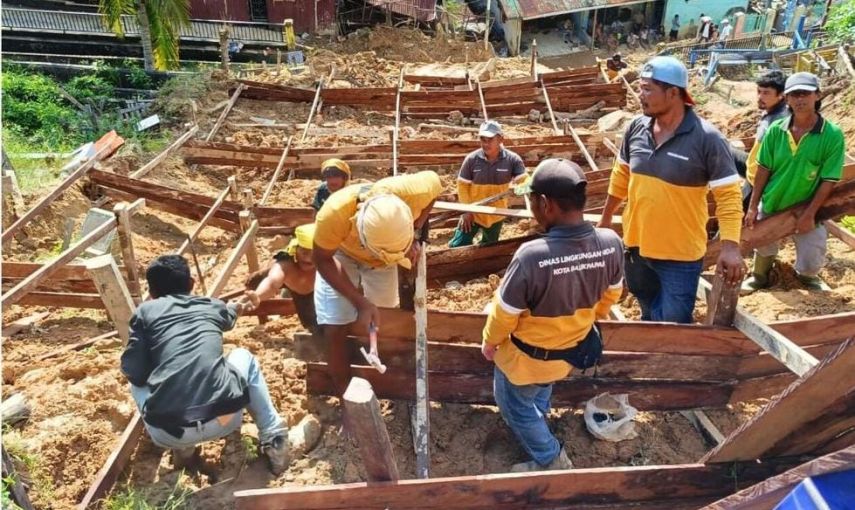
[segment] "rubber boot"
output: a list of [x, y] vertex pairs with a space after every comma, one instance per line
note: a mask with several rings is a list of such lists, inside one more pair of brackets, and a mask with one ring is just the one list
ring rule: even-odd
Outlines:
[[516, 464], [512, 466], [510, 471], [513, 473], [520, 472], [543, 471], [552, 470], [565, 470], [573, 468], [573, 464], [567, 455], [566, 450], [562, 447], [557, 457], [547, 465], [543, 466], [534, 461], [530, 461]]
[[186, 469], [191, 471], [198, 468], [201, 460], [199, 456], [201, 448], [197, 446], [184, 448], [172, 449], [172, 456], [173, 468], [177, 470]]
[[818, 276], [809, 276], [797, 274], [797, 277], [804, 287], [812, 291], [831, 291], [831, 288]]
[[769, 287], [769, 274], [773, 266], [775, 260], [775, 256], [766, 257], [755, 254], [752, 275], [742, 283], [740, 290], [740, 295], [747, 295], [761, 289]]

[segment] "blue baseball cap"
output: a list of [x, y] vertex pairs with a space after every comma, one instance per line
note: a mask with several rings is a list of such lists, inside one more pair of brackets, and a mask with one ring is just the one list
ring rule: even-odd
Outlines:
[[678, 87], [684, 90], [685, 98], [685, 103], [693, 105], [695, 104], [688, 91], [688, 71], [684, 64], [680, 61], [673, 57], [667, 56], [657, 56], [648, 61], [642, 68], [640, 75], [641, 78], [652, 79]]

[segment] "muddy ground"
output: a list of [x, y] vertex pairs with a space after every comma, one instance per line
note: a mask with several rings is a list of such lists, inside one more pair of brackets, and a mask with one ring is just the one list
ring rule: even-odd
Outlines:
[[[34, 327], [3, 341], [3, 396], [22, 391], [32, 403], [33, 414], [23, 427], [6, 431], [3, 443], [14, 444], [37, 460], [24, 475], [31, 483], [31, 496], [37, 508], [70, 509], [81, 499], [135, 410], [118, 366], [122, 347], [114, 341], [102, 341], [89, 348], [40, 359], [59, 348], [113, 329], [102, 311], [13, 306], [3, 311], [3, 325], [43, 310], [51, 313]], [[294, 461], [286, 474], [274, 479], [253, 452], [254, 426], [248, 417], [240, 434], [203, 446], [203, 455], [213, 475], [188, 475], [172, 471], [170, 456], [143, 438], [118, 487], [133, 486], [153, 502], [164, 500], [176, 485], [195, 491], [189, 499], [190, 508], [231, 508], [233, 490], [271, 486], [340, 483], [366, 479], [353, 442], [342, 433], [338, 400], [305, 395], [305, 365], [294, 357], [293, 334], [300, 329], [296, 319], [288, 316], [260, 325], [255, 318], [241, 318], [236, 328], [225, 335], [226, 350], [244, 346], [259, 358], [275, 404], [292, 427], [309, 414], [319, 417], [324, 430], [317, 447]], [[709, 447], [680, 413], [640, 413], [637, 423], [638, 438], [616, 444], [595, 440], [586, 432], [579, 410], [553, 409], [549, 419], [577, 467], [588, 467], [687, 463], [698, 460]], [[431, 415], [431, 473], [433, 477], [502, 472], [525, 457], [493, 406], [433, 404]], [[739, 301], [751, 312], [767, 322], [855, 310], [855, 253], [834, 238], [829, 243], [829, 262], [822, 274], [833, 291], [813, 294], [802, 290], [792, 275], [793, 249], [788, 244], [782, 252], [772, 288]], [[308, 87], [334, 59], [345, 69], [338, 79], [360, 86], [385, 86], [396, 80], [401, 56], [422, 62], [390, 42], [388, 33], [343, 57], [319, 52], [317, 73], [293, 80]], [[4, 247], [3, 260], [45, 260], [55, 255], [56, 245], [69, 217], [78, 230], [90, 203], [78, 189], [66, 192], [27, 232], [27, 239]], [[259, 197], [270, 173], [251, 169], [203, 166], [193, 172], [177, 157], [171, 157], [145, 179], [213, 197], [226, 186], [226, 177], [236, 175], [241, 187], [250, 187]], [[216, 140], [258, 145], [281, 145], [289, 131], [232, 126], [259, 116], [294, 125], [306, 121], [308, 105], [241, 100]], [[134, 218], [136, 256], [142, 267], [159, 255], [175, 249], [196, 223], [149, 208]], [[341, 108], [327, 111], [319, 123], [333, 123], [342, 128], [367, 130], [366, 136], [311, 136], [305, 145], [336, 145], [387, 142], [390, 117]], [[500, 274], [429, 291], [429, 307], [457, 311], [482, 311], [500, 282]], [[736, 107], [714, 92], [700, 108], [731, 136], [745, 134], [755, 114], [749, 103], [754, 85], [740, 85]], [[415, 463], [406, 402], [382, 401], [382, 408], [402, 477], [413, 478]], [[196, 248], [207, 279], [215, 277], [238, 237], [209, 226], [202, 235]], [[301, 179], [277, 185], [271, 203], [283, 206], [302, 206], [310, 203], [319, 180]], [[748, 403], [707, 413], [725, 435], [758, 410], [759, 403]], [[228, 82], [213, 82], [209, 94], [199, 99], [201, 133], [211, 128], [219, 111], [205, 112], [227, 98]], [[152, 156], [120, 153], [103, 166], [125, 174]], [[839, 113], [852, 99], [839, 94], [829, 105], [829, 118], [846, 123], [850, 142], [854, 131], [850, 118]], [[497, 69], [508, 78], [528, 71], [528, 60], [506, 60]], [[283, 239], [272, 238], [259, 240], [259, 253], [264, 261], [282, 245]], [[508, 222], [502, 237], [521, 235], [532, 228], [531, 222]], [[449, 134], [418, 132], [418, 122], [403, 122], [405, 137], [435, 137]], [[552, 133], [545, 125], [522, 125], [508, 128], [514, 134]], [[449, 240], [451, 228], [432, 232], [433, 250]], [[638, 307], [630, 296], [620, 303], [628, 318], [638, 318]], [[226, 290], [239, 288], [248, 270], [240, 266]], [[443, 170], [445, 190], [454, 191], [454, 170]], [[359, 62], [375, 62], [368, 72], [360, 73]], [[365, 51], [374, 51], [390, 61], [379, 61]], [[695, 318], [702, 321], [705, 309], [699, 305]], [[442, 55], [430, 55], [427, 61], [446, 60]], [[368, 173], [357, 178], [374, 179], [381, 175]]]

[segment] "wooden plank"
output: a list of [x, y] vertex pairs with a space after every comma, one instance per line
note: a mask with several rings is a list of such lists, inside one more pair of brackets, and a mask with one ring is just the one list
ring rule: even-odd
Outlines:
[[129, 324], [135, 305], [133, 300], [112, 255], [106, 254], [86, 261], [86, 266], [97, 286], [101, 299], [105, 306], [109, 315], [116, 327], [119, 336], [126, 345], [129, 339]]
[[117, 447], [113, 450], [103, 466], [98, 472], [94, 481], [78, 506], [78, 510], [85, 510], [89, 508], [94, 508], [95, 503], [105, 497], [110, 491], [120, 475], [135, 449], [143, 430], [143, 422], [140, 413], [136, 412], [129, 422], [119, 440]]
[[240, 259], [249, 248], [250, 244], [254, 242], [255, 236], [259, 226], [257, 220], [253, 220], [248, 229], [246, 230], [229, 257], [226, 263], [212, 286], [209, 290], [209, 295], [215, 297], [219, 295], [224, 289], [236, 267]]
[[2, 337], [10, 337], [29, 328], [38, 322], [50, 315], [50, 312], [39, 312], [22, 318], [2, 327]]
[[[541, 88], [545, 102], [547, 106], [548, 112], [554, 131], [556, 135], [560, 135], [561, 131], [558, 127], [557, 121], [550, 100], [545, 83], [541, 79]], [[535, 66], [536, 53], [534, 51], [532, 54], [532, 66]]]
[[838, 343], [850, 337], [855, 328], [855, 311], [837, 314], [785, 321], [774, 322], [769, 324], [773, 329], [790, 339], [799, 346], [806, 346], [833, 343]]
[[[693, 382], [730, 381], [736, 378], [735, 372], [740, 358], [731, 356], [688, 355], [614, 351], [606, 349], [598, 366], [596, 376], [614, 379], [665, 379], [674, 381]], [[428, 363], [432, 372], [492, 374], [494, 366], [482, 357], [479, 344], [463, 344], [429, 341], [428, 346]], [[390, 368], [397, 368], [403, 371], [414, 371], [415, 346], [411, 339], [382, 336], [378, 340], [385, 364]], [[328, 343], [324, 337], [298, 333], [293, 337], [298, 360], [310, 362], [322, 362], [327, 359]], [[350, 363], [354, 365], [364, 365], [364, 360], [355, 346], [362, 344], [358, 338], [351, 337]], [[588, 379], [594, 375], [573, 371], [571, 378]]]
[[849, 439], [847, 446], [855, 443], [855, 416], [852, 412], [855, 407], [855, 391], [851, 391], [845, 398], [839, 400], [825, 412], [804, 424], [768, 452], [767, 456], [786, 456], [806, 454], [813, 454], [821, 450], [828, 444], [836, 440], [844, 440], [848, 435]]
[[37, 287], [41, 281], [47, 278], [61, 267], [71, 261], [95, 243], [116, 226], [117, 222], [114, 216], [99, 226], [79, 241], [61, 253], [54, 259], [44, 265], [19, 283], [13, 288], [0, 297], [0, 301], [5, 307], [16, 303], [25, 295]]
[[566, 128], [584, 156], [588, 163], [592, 171], [599, 171], [599, 167], [597, 165], [595, 161], [588, 151], [575, 129], [570, 122], [565, 123]]
[[[117, 229], [124, 266], [128, 279], [128, 288], [130, 292], [135, 298], [138, 305], [141, 292], [139, 274], [133, 244], [133, 231], [130, 218], [129, 205], [126, 201], [116, 204], [113, 210], [117, 220]], [[144, 198], [141, 206], [144, 207]]]
[[[778, 374], [792, 373], [789, 369], [778, 360], [768, 353], [764, 352], [757, 355], [747, 356], [743, 357], [736, 372], [736, 376], [741, 379], [749, 379], [757, 377], [763, 377]], [[836, 343], [830, 343], [804, 347], [804, 350], [818, 359], [821, 359], [836, 349], [843, 340]]]
[[427, 265], [426, 254], [426, 249], [421, 249], [418, 263], [414, 298], [415, 312], [415, 397], [416, 401], [413, 422], [413, 439], [416, 456], [416, 477], [421, 478], [430, 478], [430, 405], [428, 400], [429, 390], [429, 363], [428, 354], [426, 293], [427, 295], [426, 276]]
[[516, 474], [506, 473], [378, 483], [357, 483], [322, 486], [298, 486], [235, 491], [236, 510], [317, 510], [361, 508], [484, 509], [508, 510], [518, 508], [620, 508], [624, 504], [637, 508], [652, 508], [643, 505], [667, 503], [654, 508], [685, 508], [679, 501], [686, 498], [729, 495], [735, 488], [732, 468], [740, 473], [736, 486], [753, 484], [792, 466], [781, 461], [760, 464], [718, 465], [687, 464], [683, 465], [595, 468]]
[[100, 151], [70, 174], [49, 193], [38, 201], [34, 206], [20, 217], [1, 234], [0, 239], [4, 243], [10, 243], [13, 239], [15, 234], [34, 218], [38, 215], [66, 190], [93, 168], [95, 164], [112, 151], [112, 147], [106, 145]]
[[18, 304], [29, 306], [40, 306], [70, 308], [95, 309], [104, 309], [104, 305], [99, 294], [58, 292], [52, 292], [35, 291], [25, 294], [18, 302]]
[[842, 241], [850, 247], [850, 248], [855, 249], [855, 235], [848, 230], [832, 220], [827, 220], [822, 223], [831, 234]]
[[737, 384], [731, 396], [730, 404], [755, 400], [761, 398], [769, 399], [780, 393], [788, 387], [799, 378], [789, 370], [785, 372], [772, 375], [741, 380]]
[[199, 128], [198, 124], [194, 124], [188, 131], [183, 134], [165, 149], [143, 166], [137, 170], [129, 174], [129, 177], [135, 179], [141, 179], [161, 163], [172, 153], [177, 149], [184, 145], [191, 137], [195, 135]]
[[313, 101], [308, 118], [305, 124], [305, 127], [302, 133], [300, 141], [303, 142], [308, 134], [313, 119], [318, 106], [319, 101], [321, 96], [321, 92], [323, 88], [325, 79], [321, 78], [318, 83]]
[[477, 86], [478, 95], [480, 102], [481, 110], [484, 121], [489, 120], [486, 103], [484, 97], [484, 93], [481, 87], [480, 81], [478, 81]]
[[[727, 327], [733, 325], [740, 290], [738, 286], [729, 286], [721, 275], [716, 274], [709, 290], [709, 295], [707, 299], [708, 307], [705, 324]], [[698, 286], [705, 285], [709, 285], [706, 280], [702, 279]]]
[[851, 369], [855, 360], [855, 342], [847, 341], [834, 352], [771, 401], [760, 413], [733, 432], [723, 444], [704, 456], [701, 462], [730, 462], [736, 460], [751, 460], [762, 457], [772, 448], [805, 423], [822, 415], [839, 399], [855, 389], [855, 373]]
[[[757, 222], [752, 229], [742, 229], [740, 248], [745, 255], [759, 246], [767, 245], [795, 233], [797, 219], [807, 206], [807, 204], [802, 204], [788, 209]], [[835, 218], [847, 214], [855, 214], [855, 179], [844, 182], [840, 182], [834, 187], [830, 196], [816, 214], [817, 221]], [[720, 250], [720, 244], [718, 240], [713, 240], [708, 243], [707, 251], [704, 260], [704, 266], [708, 267], [716, 263]], [[849, 166], [855, 171], [855, 163], [844, 166], [844, 172]]]
[[[640, 410], [676, 410], [723, 406], [728, 402], [734, 384], [723, 382], [680, 382], [669, 380], [636, 380], [595, 378], [558, 380], [553, 387], [552, 404], [557, 407], [581, 407], [589, 399], [603, 392], [618, 393], [627, 393], [632, 404]], [[495, 405], [492, 374], [475, 374], [430, 372], [429, 399], [438, 402]], [[368, 379], [379, 399], [412, 400], [416, 387], [416, 379], [410, 371], [388, 369], [385, 374], [380, 375], [371, 367], [350, 366], [353, 375]], [[307, 363], [307, 393], [317, 395], [336, 395], [326, 363]]]
[[205, 138], [205, 141], [211, 141], [213, 138], [221, 127], [231, 110], [242, 93], [246, 88], [245, 84], [241, 83], [235, 89], [230, 98], [228, 103], [220, 114], [215, 124]]
[[188, 237], [179, 248], [176, 253], [183, 256], [190, 247], [191, 244], [195, 242], [203, 229], [213, 217], [225, 201], [231, 189], [227, 186], [219, 195], [215, 201]]
[[848, 470], [855, 468], [855, 445], [807, 462], [785, 472], [767, 479], [704, 507], [702, 510], [771, 510], [797, 485], [807, 478]]
[[400, 478], [387, 429], [381, 413], [379, 403], [372, 390], [370, 383], [364, 379], [358, 378], [352, 378], [343, 396], [343, 404], [346, 410], [348, 425], [351, 429], [350, 433], [357, 439], [359, 451], [369, 480], [373, 482], [382, 481], [395, 481]]
[[400, 137], [401, 99], [401, 94], [403, 86], [403, 78], [406, 65], [401, 66], [399, 78], [396, 89], [395, 104], [395, 115], [394, 126], [392, 136], [392, 162], [393, 176], [398, 176], [398, 161]]
[[[290, 151], [293, 139], [293, 136], [288, 136], [285, 148], [283, 151], [275, 170], [263, 194], [259, 204], [264, 205], [267, 201], [273, 190], [277, 181], [279, 180], [282, 170], [283, 170]], [[288, 176], [288, 180], [292, 180], [294, 172], [293, 167]]]

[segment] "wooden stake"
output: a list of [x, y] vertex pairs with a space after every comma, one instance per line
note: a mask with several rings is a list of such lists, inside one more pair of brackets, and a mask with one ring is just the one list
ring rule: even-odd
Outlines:
[[420, 254], [417, 271], [415, 298], [416, 346], [415, 362], [416, 366], [416, 398], [414, 428], [414, 443], [416, 454], [416, 477], [421, 478], [428, 478], [430, 470], [429, 426], [428, 373], [427, 329], [426, 286], [426, 249], [422, 248]]
[[136, 171], [129, 174], [129, 177], [135, 179], [141, 179], [161, 163], [174, 151], [182, 146], [198, 131], [199, 127], [198, 125], [194, 124], [191, 128], [150, 161]]
[[380, 406], [369, 382], [363, 378], [353, 377], [350, 382], [343, 396], [344, 404], [352, 434], [356, 438], [369, 481], [397, 481], [400, 477], [392, 449], [387, 429], [380, 411]]
[[705, 324], [710, 325], [715, 325], [728, 327], [733, 325], [740, 288], [737, 286], [729, 286], [721, 275], [716, 275], [713, 280], [711, 292], [708, 302], [708, 309]]
[[584, 156], [589, 165], [593, 171], [599, 171], [599, 168], [577, 133], [570, 122], [565, 124], [569, 130], [570, 134]]
[[[535, 38], [532, 43], [531, 50], [531, 57], [530, 74], [532, 81], [536, 82], [538, 81], [537, 64], [537, 43]], [[543, 81], [541, 78], [541, 84]]]
[[78, 506], [78, 510], [85, 510], [108, 494], [117, 480], [137, 445], [140, 436], [143, 430], [143, 422], [140, 413], [136, 412], [126, 427], [116, 447], [105, 462], [104, 466], [99, 470], [93, 483]]
[[[250, 273], [258, 271], [260, 267], [257, 250], [254, 239], [249, 244], [246, 250], [246, 259]], [[242, 231], [246, 233], [249, 229], [252, 223], [251, 214], [247, 209], [239, 213], [239, 219]]]
[[[271, 179], [266, 188], [260, 200], [260, 205], [264, 205], [269, 197], [271, 195], [276, 183], [279, 179], [289, 153], [292, 144], [293, 136], [289, 136], [286, 141], [286, 145]], [[294, 167], [292, 167], [287, 178], [289, 181], [293, 178], [294, 172]]]
[[[548, 94], [546, 85], [542, 79], [540, 82], [542, 91], [548, 110], [551, 122], [553, 126], [554, 132], [557, 136], [563, 133], [558, 127], [557, 121], [554, 114], [550, 99]], [[569, 123], [566, 124], [569, 125]]]
[[206, 137], [204, 141], [211, 141], [221, 127], [236, 102], [243, 91], [247, 87], [244, 83], [240, 83], [230, 98], [229, 102], [221, 113], [213, 127]]
[[135, 305], [121, 274], [112, 255], [107, 254], [87, 260], [86, 267], [95, 283], [102, 300], [110, 317], [113, 321], [120, 337], [126, 345], [129, 338], [129, 324]]
[[396, 101], [395, 120], [392, 144], [393, 176], [398, 176], [398, 146], [401, 111], [401, 90], [403, 86], [403, 78], [406, 66], [402, 66], [400, 70], [399, 80], [398, 81], [396, 95]]
[[185, 242], [189, 248], [195, 265], [198, 279], [203, 291], [203, 294], [207, 295], [207, 288], [203, 272], [199, 263], [197, 255], [194, 244], [188, 235]]
[[138, 269], [133, 244], [133, 230], [131, 225], [130, 216], [128, 209], [129, 205], [127, 202], [120, 202], [114, 206], [114, 211], [117, 221], [117, 229], [122, 255], [123, 262], [128, 278], [128, 287], [136, 305], [141, 302], [141, 289]]
[[[182, 244], [176, 253], [179, 255], [184, 255], [192, 243], [194, 243], [203, 229], [221, 206], [232, 189], [227, 186], [219, 195], [214, 203], [202, 219], [197, 225], [193, 231]], [[232, 176], [228, 179], [234, 179]]]
[[29, 292], [35, 289], [41, 281], [47, 278], [82, 253], [89, 247], [97, 242], [118, 224], [114, 216], [96, 228], [75, 244], [70, 247], [53, 260], [43, 265], [36, 271], [19, 283], [0, 298], [0, 304], [7, 306], [14, 304]]
[[31, 220], [47, 207], [60, 195], [88, 172], [100, 159], [111, 151], [111, 147], [108, 145], [103, 148], [95, 155], [80, 166], [47, 195], [40, 200], [28, 211], [4, 231], [0, 237], [3, 243], [9, 243], [13, 238], [13, 236]]
[[235, 176], [231, 176], [227, 178], [227, 182], [229, 187], [231, 197], [234, 202], [241, 202], [241, 197]]
[[9, 455], [7, 449], [0, 445], [0, 457], [2, 457], [2, 474], [4, 489], [7, 489], [6, 481], [11, 480], [8, 489], [10, 493], [9, 495], [14, 503], [23, 510], [34, 510], [23, 483], [21, 483], [20, 477], [15, 468], [12, 459]]
[[482, 88], [480, 80], [478, 80], [477, 84], [477, 88], [481, 105], [482, 111], [483, 116], [485, 121], [489, 120], [486, 105]]
[[209, 290], [208, 295], [212, 297], [217, 297], [224, 289], [236, 267], [239, 261], [255, 238], [258, 228], [258, 220], [253, 220], [249, 227], [239, 241], [213, 285]]
[[[484, 44], [484, 48], [486, 51], [489, 47], [490, 22], [491, 0], [487, 0], [486, 6], [485, 17], [485, 27]], [[486, 121], [486, 115], [485, 118]]]
[[639, 95], [636, 93], [623, 74], [620, 74], [619, 76], [635, 101], [639, 108], [641, 108], [641, 101]]
[[325, 79], [321, 78], [318, 83], [315, 95], [308, 119], [300, 140], [301, 142], [305, 141], [307, 135], [311, 126], [312, 120], [313, 119], [320, 100], [321, 94], [324, 84], [324, 80]]

